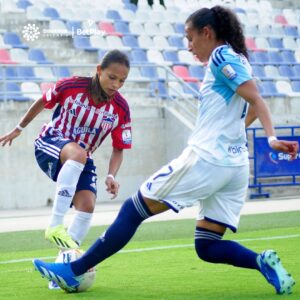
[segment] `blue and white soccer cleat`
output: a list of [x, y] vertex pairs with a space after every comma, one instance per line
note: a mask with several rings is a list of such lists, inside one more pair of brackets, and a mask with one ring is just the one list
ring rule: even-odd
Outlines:
[[83, 276], [76, 276], [71, 269], [70, 263], [47, 263], [42, 261], [38, 259], [34, 259], [33, 262], [35, 269], [41, 273], [42, 277], [46, 277], [49, 280], [54, 281], [63, 289], [68, 292], [76, 292], [77, 288], [80, 284], [82, 277]]
[[280, 259], [277, 254], [274, 250], [267, 250], [258, 255], [257, 260], [261, 272], [268, 282], [275, 287], [277, 294], [292, 294], [292, 288], [295, 284], [295, 282], [291, 275], [286, 270], [281, 264]]
[[60, 288], [56, 282], [52, 280], [50, 282], [49, 280], [48, 289], [53, 290], [55, 290], [60, 289]]

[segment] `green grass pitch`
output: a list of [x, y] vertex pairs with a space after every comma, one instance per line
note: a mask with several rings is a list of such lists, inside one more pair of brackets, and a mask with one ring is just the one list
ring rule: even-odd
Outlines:
[[[235, 268], [231, 266], [211, 264], [203, 262], [198, 259], [193, 247], [193, 237], [195, 224], [195, 220], [184, 220], [146, 223], [141, 226], [133, 240], [128, 244], [124, 250], [105, 261], [97, 267], [97, 278], [91, 289], [85, 292], [76, 294], [67, 294], [59, 290], [48, 290], [46, 280], [41, 278], [38, 272], [34, 271], [31, 261], [33, 257], [56, 257], [56, 251], [49, 242], [43, 240], [43, 231], [33, 231], [6, 233], [0, 233], [0, 299], [34, 299], [43, 300], [62, 299], [109, 299], [113, 300], [126, 299], [134, 300], [147, 299], [163, 299], [182, 300], [197, 299], [226, 300], [300, 299], [300, 211], [295, 212], [266, 214], [242, 217], [238, 234], [227, 233], [225, 238], [238, 240], [246, 246], [258, 252], [267, 249], [276, 249], [280, 256], [284, 265], [292, 274], [297, 283], [291, 296], [277, 296], [272, 286], [268, 284], [258, 271]], [[87, 239], [82, 248], [86, 249], [103, 231], [106, 227], [92, 227]]]

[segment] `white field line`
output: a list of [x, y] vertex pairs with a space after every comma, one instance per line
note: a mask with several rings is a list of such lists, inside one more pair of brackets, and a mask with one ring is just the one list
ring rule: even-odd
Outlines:
[[[122, 250], [117, 253], [123, 254], [121, 253], [129, 253], [140, 252], [153, 251], [171, 249], [181, 248], [194, 247], [194, 244], [182, 244], [180, 245], [174, 245], [162, 246], [147, 248], [134, 249]], [[293, 234], [295, 235], [274, 236], [267, 237], [253, 238], [238, 239], [233, 241], [240, 242], [263, 241], [266, 240], [275, 240], [282, 239], [299, 238], [300, 234]], [[19, 263], [31, 261], [35, 258], [23, 258], [25, 259], [10, 260], [4, 261], [0, 261], [0, 264], [4, 264]], [[46, 257], [40, 257], [39, 259], [45, 260], [49, 260], [57, 258], [54, 256], [48, 256]]]

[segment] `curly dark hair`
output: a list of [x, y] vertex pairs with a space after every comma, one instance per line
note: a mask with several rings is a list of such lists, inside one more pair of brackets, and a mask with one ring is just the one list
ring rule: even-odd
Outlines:
[[232, 46], [235, 52], [243, 54], [244, 56], [248, 58], [247, 48], [245, 42], [245, 38], [242, 26], [235, 13], [231, 10], [218, 5], [211, 8], [202, 8], [196, 11], [187, 18], [186, 23], [190, 22], [194, 28], [201, 30], [204, 27], [208, 25], [212, 27], [216, 34], [216, 37], [218, 40], [222, 39]]

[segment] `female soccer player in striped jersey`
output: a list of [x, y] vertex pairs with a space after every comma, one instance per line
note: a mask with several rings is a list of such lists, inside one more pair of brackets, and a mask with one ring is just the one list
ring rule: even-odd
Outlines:
[[[38, 137], [35, 141], [35, 156], [40, 167], [51, 179], [57, 182], [57, 186], [50, 224], [45, 233], [45, 237], [62, 249], [78, 247], [88, 232], [96, 199], [96, 183], [97, 179], [96, 168], [93, 163], [92, 154], [101, 144], [106, 137], [111, 133], [113, 150], [110, 159], [105, 183], [108, 191], [115, 197], [118, 195], [119, 185], [115, 178], [123, 160], [123, 149], [131, 149], [131, 136], [130, 113], [127, 102], [118, 91], [123, 85], [128, 75], [130, 65], [127, 55], [117, 50], [107, 52], [98, 66], [94, 77], [73, 77], [60, 80], [39, 99], [32, 104], [15, 129], [0, 138], [0, 142], [3, 146], [7, 144], [11, 145], [12, 141], [19, 136], [24, 128], [43, 110], [55, 108], [52, 119], [49, 123], [44, 125]], [[72, 202], [77, 212], [67, 232], [64, 227], [64, 217]]]
[[277, 139], [272, 125], [270, 113], [259, 93], [251, 74], [251, 68], [247, 59], [247, 54], [242, 27], [234, 13], [230, 10], [220, 6], [216, 6], [210, 9], [203, 8], [195, 12], [187, 19], [185, 27], [189, 50], [202, 62], [207, 63], [206, 73], [200, 91], [202, 95], [196, 125], [185, 149], [181, 155], [162, 168], [142, 184], [138, 192], [124, 203], [115, 221], [78, 261], [66, 264], [50, 264], [37, 260], [33, 261], [37, 270], [49, 279], [53, 278], [66, 290], [74, 290], [79, 283], [81, 274], [118, 251], [127, 244], [143, 220], [172, 208], [175, 212], [199, 202], [200, 208], [195, 231], [195, 250], [202, 260], [212, 263], [222, 263], [257, 270], [262, 273], [279, 294], [289, 294], [295, 282], [283, 267], [275, 251], [267, 250], [260, 254], [244, 247], [236, 242], [222, 239], [227, 227], [235, 232], [237, 229], [241, 210], [245, 200], [248, 185], [249, 171], [248, 151], [246, 146], [245, 121], [249, 104], [252, 112], [247, 117], [246, 122], [249, 126], [255, 114], [263, 125], [271, 148], [275, 150], [290, 154], [291, 159], [295, 159], [299, 146], [297, 142], [281, 140]]

